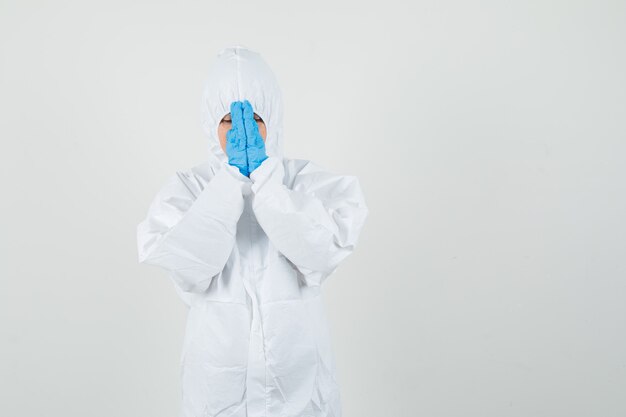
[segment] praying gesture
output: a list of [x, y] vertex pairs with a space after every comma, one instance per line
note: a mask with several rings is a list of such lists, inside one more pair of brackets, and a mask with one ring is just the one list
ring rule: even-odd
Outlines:
[[264, 140], [259, 129], [259, 124], [263, 124], [263, 131], [265, 128], [262, 119], [256, 119], [251, 104], [248, 100], [232, 102], [230, 106], [230, 121], [232, 125], [231, 129], [226, 133], [226, 144], [225, 149], [229, 159], [229, 164], [237, 167], [242, 174], [248, 177], [267, 157]]

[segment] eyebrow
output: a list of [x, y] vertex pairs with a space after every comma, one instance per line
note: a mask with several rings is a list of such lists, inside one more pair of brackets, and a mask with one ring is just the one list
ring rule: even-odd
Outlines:
[[[228, 113], [221, 119], [228, 121], [228, 120], [232, 120], [230, 113]], [[256, 113], [254, 113], [254, 117], [257, 118], [257, 117], [261, 120], [263, 120], [261, 116]]]

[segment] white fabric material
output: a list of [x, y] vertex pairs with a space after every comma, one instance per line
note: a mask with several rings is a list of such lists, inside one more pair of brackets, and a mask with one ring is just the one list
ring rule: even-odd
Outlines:
[[[163, 186], [150, 206], [147, 217], [137, 226], [139, 261], [168, 270], [178, 293], [189, 308], [181, 361], [182, 395], [181, 417], [341, 417], [340, 393], [321, 291], [322, 283], [354, 249], [368, 212], [358, 180], [353, 176], [331, 174], [309, 161], [282, 157], [282, 98], [274, 75], [258, 54], [240, 45], [221, 50], [206, 82], [202, 105], [203, 126], [209, 140], [209, 160], [188, 170], [179, 171]], [[266, 145], [268, 157], [248, 178], [228, 163], [217, 136], [217, 127], [222, 117], [229, 112], [230, 101], [248, 99], [267, 125]]]

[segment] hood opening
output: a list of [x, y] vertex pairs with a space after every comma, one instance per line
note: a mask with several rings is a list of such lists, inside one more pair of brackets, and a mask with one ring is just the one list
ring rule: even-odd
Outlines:
[[282, 126], [283, 110], [282, 93], [274, 73], [258, 52], [241, 45], [236, 45], [222, 49], [218, 54], [205, 80], [202, 95], [201, 110], [202, 128], [208, 139], [209, 159], [215, 162], [221, 163], [228, 162], [228, 157], [222, 149], [219, 142], [218, 129], [221, 119], [230, 112], [230, 104], [234, 101], [242, 101], [246, 98], [252, 105], [253, 109], [264, 121], [267, 131], [265, 145], [268, 156], [283, 157], [283, 137]]

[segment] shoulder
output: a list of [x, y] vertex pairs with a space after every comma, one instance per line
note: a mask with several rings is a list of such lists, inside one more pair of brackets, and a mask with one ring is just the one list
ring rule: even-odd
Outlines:
[[317, 163], [310, 160], [291, 158], [283, 158], [283, 164], [285, 168], [285, 173], [288, 178], [297, 178], [301, 179], [307, 176], [320, 176], [340, 178], [342, 177], [351, 178], [357, 178], [351, 175], [336, 173]]
[[310, 160], [290, 158], [284, 158], [283, 163], [285, 170], [285, 180], [288, 187], [297, 191], [312, 192], [319, 191], [329, 195], [333, 194], [338, 195], [344, 194], [349, 191], [360, 193], [360, 184], [358, 178], [354, 175], [340, 173], [334, 172], [321, 165]]
[[204, 162], [188, 168], [176, 170], [166, 181], [160, 192], [163, 196], [176, 195], [180, 196], [187, 195], [194, 199], [200, 194], [207, 184], [215, 176], [215, 169], [211, 166], [209, 162]]
[[195, 200], [213, 176], [213, 172], [208, 162], [205, 162], [189, 168], [177, 170], [167, 176], [154, 196], [152, 202], [152, 206], [161, 207], [170, 205], [189, 204]]

